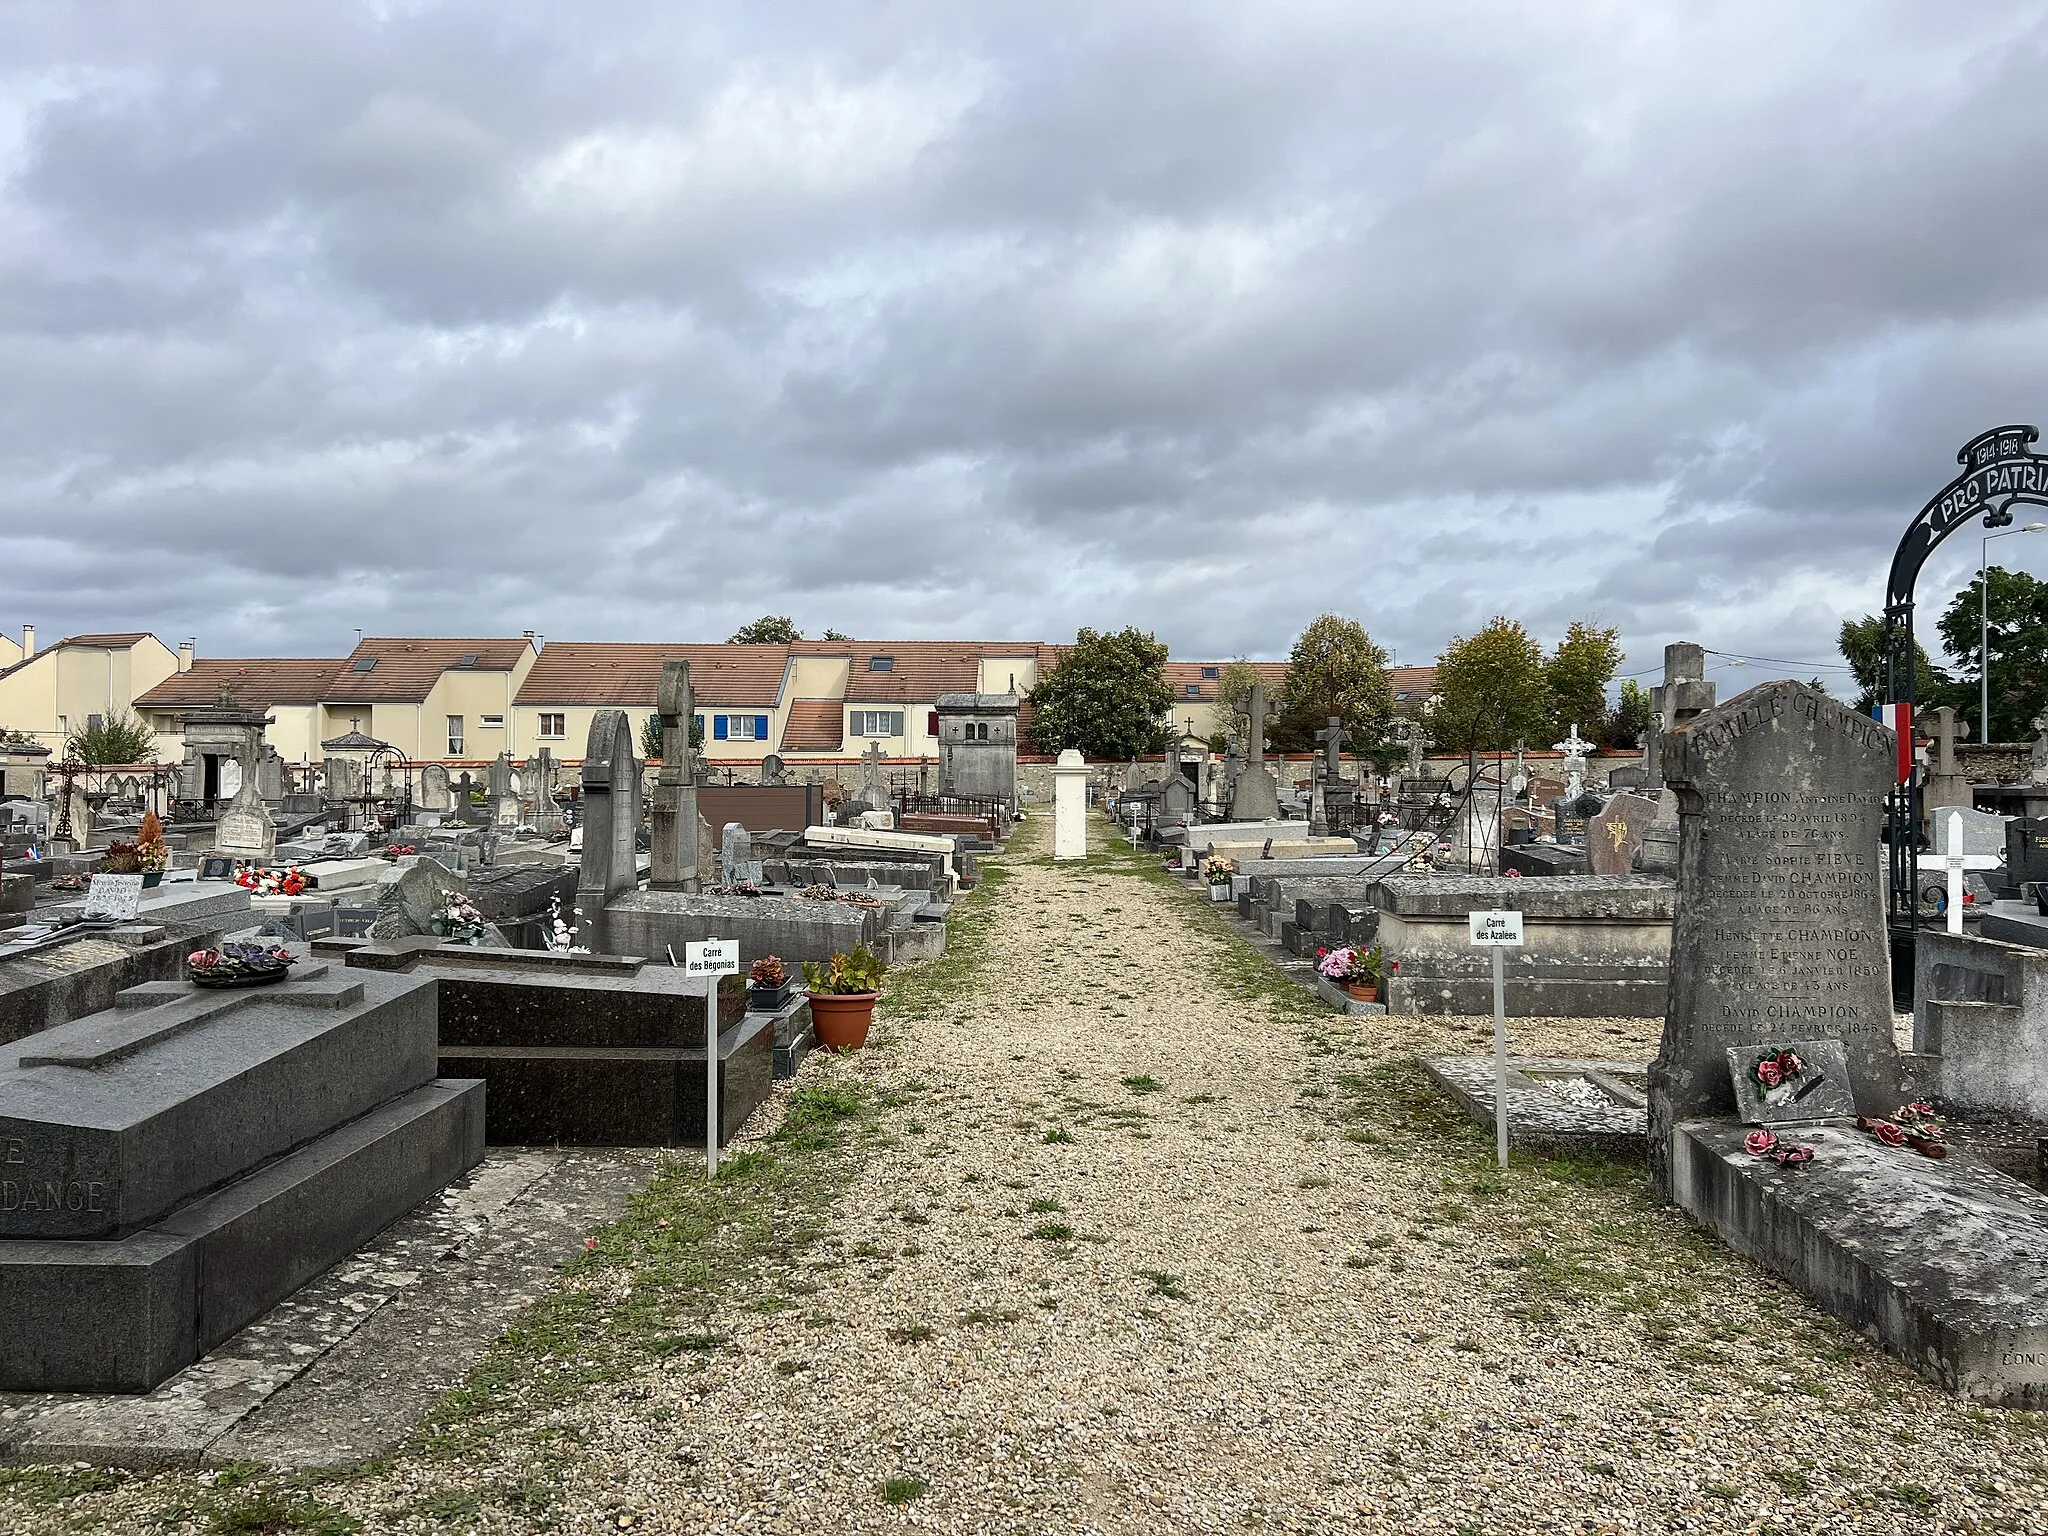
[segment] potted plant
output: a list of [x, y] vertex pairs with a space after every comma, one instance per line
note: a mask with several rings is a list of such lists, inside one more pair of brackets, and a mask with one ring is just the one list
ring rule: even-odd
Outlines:
[[1221, 904], [1233, 900], [1232, 881], [1235, 871], [1234, 861], [1227, 858], [1211, 857], [1203, 862], [1202, 872], [1207, 883], [1211, 902]]
[[145, 889], [159, 886], [169, 863], [170, 855], [161, 822], [153, 810], [145, 813], [139, 829], [136, 846]]
[[755, 961], [750, 969], [748, 981], [748, 1000], [751, 1011], [776, 1012], [787, 1003], [793, 985], [788, 970], [779, 957], [771, 954]]
[[1364, 1002], [1377, 1002], [1384, 966], [1382, 950], [1378, 947], [1367, 950], [1346, 947], [1333, 950], [1318, 950], [1317, 966], [1319, 974], [1339, 985], [1353, 999]]
[[803, 963], [815, 1039], [819, 1046], [836, 1051], [850, 1051], [865, 1043], [886, 965], [859, 943], [852, 952], [834, 952], [826, 964]]

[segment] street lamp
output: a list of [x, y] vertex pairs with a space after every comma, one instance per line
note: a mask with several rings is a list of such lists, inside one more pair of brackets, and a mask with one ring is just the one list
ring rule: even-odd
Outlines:
[[1995, 538], [2017, 534], [2038, 532], [2048, 527], [2048, 523], [2038, 521], [1984, 536], [1980, 550], [1980, 718], [1981, 742], [1987, 743], [1991, 741], [1988, 696], [1988, 544]]

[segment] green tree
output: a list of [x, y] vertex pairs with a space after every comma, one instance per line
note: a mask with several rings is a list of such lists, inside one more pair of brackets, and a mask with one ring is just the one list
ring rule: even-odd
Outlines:
[[1455, 637], [1437, 659], [1436, 694], [1427, 713], [1431, 734], [1439, 745], [1461, 750], [1502, 750], [1520, 742], [1530, 746], [1543, 746], [1555, 713], [1542, 648], [1520, 623], [1498, 616], [1473, 635]]
[[730, 636], [727, 643], [738, 644], [787, 644], [801, 641], [803, 637], [789, 616], [766, 615], [742, 627]]
[[1587, 739], [1599, 739], [1608, 718], [1605, 691], [1623, 656], [1617, 628], [1598, 628], [1582, 620], [1573, 622], [1545, 665], [1545, 681], [1553, 701], [1552, 727], [1560, 738], [1575, 724]]
[[131, 711], [120, 709], [101, 717], [98, 724], [89, 724], [72, 732], [66, 743], [67, 753], [82, 763], [95, 766], [123, 765], [157, 761], [157, 745], [154, 733]]
[[[662, 729], [660, 714], [651, 714], [644, 719], [640, 734], [641, 758], [648, 760], [658, 760], [662, 758]], [[703, 742], [703, 729], [697, 716], [693, 715], [689, 726], [689, 744], [693, 749], [701, 747]]]
[[1150, 634], [1129, 628], [1115, 634], [1083, 628], [1059, 663], [1043, 675], [1029, 697], [1035, 709], [1029, 734], [1040, 751], [1055, 752], [1070, 748], [1097, 758], [1126, 758], [1161, 749], [1168, 731], [1166, 716], [1174, 700], [1164, 674], [1168, 648]]
[[1352, 751], [1370, 753], [1383, 738], [1394, 711], [1391, 685], [1387, 677], [1388, 655], [1357, 622], [1327, 613], [1311, 622], [1293, 644], [1277, 716], [1268, 734], [1277, 750], [1309, 750], [1318, 746], [1314, 736], [1335, 715], [1352, 734]]
[[1621, 686], [1619, 702], [1607, 719], [1600, 739], [1603, 745], [1615, 747], [1632, 747], [1642, 745], [1652, 726], [1654, 714], [1650, 691], [1634, 679], [1625, 679]]
[[852, 637], [833, 628], [828, 628], [821, 638], [828, 642], [851, 642]]
[[1968, 716], [1980, 740], [2015, 742], [2030, 740], [2036, 733], [2031, 723], [2048, 707], [2048, 584], [2026, 573], [1991, 567], [1988, 572], [1990, 717], [1989, 730], [1979, 717], [1982, 707], [1978, 684], [1984, 675], [1980, 625], [1980, 603], [1984, 601], [1984, 579], [1974, 580], [1954, 596], [1938, 624], [1944, 650], [1960, 670], [1948, 699]]
[[1258, 678], [1256, 670], [1243, 657], [1223, 665], [1217, 689], [1218, 706], [1224, 717], [1225, 751], [1231, 743], [1246, 747], [1252, 689]]
[[[1877, 615], [1866, 615], [1859, 619], [1843, 621], [1837, 642], [1859, 690], [1854, 706], [1860, 713], [1883, 701], [1883, 671], [1886, 647], [1883, 619]], [[1925, 708], [1951, 702], [1952, 682], [1946, 673], [1936, 667], [1915, 638], [1916, 665], [1915, 696], [1919, 707]]]

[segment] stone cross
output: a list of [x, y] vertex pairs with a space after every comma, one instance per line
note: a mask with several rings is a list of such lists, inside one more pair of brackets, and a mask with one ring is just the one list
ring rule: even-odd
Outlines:
[[1249, 725], [1246, 755], [1248, 761], [1255, 764], [1262, 763], [1266, 746], [1265, 731], [1265, 718], [1267, 703], [1264, 681], [1256, 678], [1252, 685], [1249, 704]]
[[672, 658], [665, 661], [657, 704], [661, 727], [661, 765], [653, 795], [650, 887], [659, 890], [694, 891], [699, 885], [700, 848], [695, 784], [689, 736], [694, 715], [694, 700], [687, 659]]
[[1966, 871], [1998, 867], [2003, 862], [1998, 855], [1964, 853], [1960, 811], [1951, 811], [1950, 816], [1949, 854], [1922, 853], [1919, 862], [1922, 871], [1940, 871], [1946, 874], [1947, 930], [1952, 936], [1963, 933], [1964, 879]]
[[1424, 758], [1425, 738], [1419, 724], [1411, 721], [1406, 723], [1405, 742], [1408, 752], [1407, 776], [1411, 779], [1420, 779], [1424, 772]]
[[1566, 740], [1553, 744], [1553, 748], [1564, 755], [1568, 790], [1564, 799], [1576, 801], [1584, 791], [1585, 760], [1593, 745], [1580, 738], [1575, 722], [1571, 726]]
[[1970, 725], [1951, 707], [1943, 706], [1932, 711], [1933, 722], [1926, 732], [1935, 749], [1934, 774], [1952, 776], [1960, 772], [1954, 756], [1955, 743], [1970, 736]]
[[1519, 798], [1528, 787], [1529, 779], [1525, 763], [1525, 745], [1518, 740], [1515, 747], [1515, 764], [1510, 786], [1512, 796]]
[[1664, 685], [1651, 690], [1652, 719], [1644, 747], [1645, 788], [1654, 792], [1664, 783], [1662, 764], [1662, 734], [1716, 705], [1716, 685], [1704, 680], [1705, 648], [1693, 643], [1676, 643], [1665, 646]]
[[1325, 778], [1333, 782], [1341, 777], [1341, 748], [1351, 740], [1351, 734], [1344, 727], [1340, 717], [1333, 715], [1328, 717], [1328, 723], [1325, 729], [1315, 733], [1315, 739], [1325, 744], [1326, 755]]

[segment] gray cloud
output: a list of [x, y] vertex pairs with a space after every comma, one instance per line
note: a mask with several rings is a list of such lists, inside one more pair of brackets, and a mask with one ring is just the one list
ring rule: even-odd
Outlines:
[[[18, 8], [0, 22], [0, 304], [0, 563], [16, 623], [198, 634], [204, 652], [338, 651], [355, 630], [714, 639], [763, 610], [869, 635], [1063, 638], [1081, 623], [1153, 627], [1182, 655], [1277, 655], [1318, 611], [1350, 612], [1408, 661], [1504, 612], [1553, 637], [1578, 615], [1621, 626], [1636, 670], [1669, 639], [1828, 662], [1839, 620], [1876, 608], [1892, 543], [1977, 430], [2043, 415], [2048, 233], [2043, 5], [1799, 13], [1759, 4], [1653, 10], [1470, 3], [1394, 14], [1317, 3], [829, 7], [470, 4]], [[1976, 561], [1963, 534], [1928, 570], [1933, 602]], [[2002, 558], [2048, 567], [2017, 539]]]

